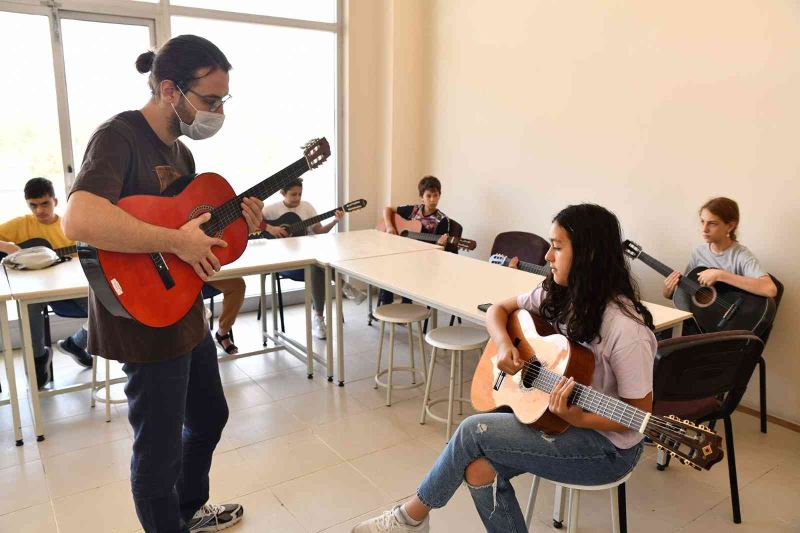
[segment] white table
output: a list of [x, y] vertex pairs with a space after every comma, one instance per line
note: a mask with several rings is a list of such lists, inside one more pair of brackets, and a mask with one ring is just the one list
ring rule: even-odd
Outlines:
[[[531, 290], [543, 280], [542, 276], [493, 264], [465, 256], [430, 250], [406, 253], [402, 258], [387, 256], [333, 262], [338, 286], [340, 273], [344, 273], [373, 285], [380, 286], [424, 304], [481, 324], [485, 322], [485, 313], [476, 309], [479, 304], [496, 302]], [[652, 313], [656, 331], [672, 328], [676, 336], [680, 334], [683, 320], [692, 317], [691, 313], [656, 304], [643, 302]], [[339, 380], [343, 382], [343, 328], [337, 322]], [[425, 266], [411, 269], [409, 265]]]
[[[334, 298], [331, 292], [331, 283], [333, 276], [333, 263], [342, 261], [395, 255], [421, 251], [432, 251], [441, 250], [440, 246], [371, 229], [339, 233], [329, 233], [298, 238], [313, 251], [317, 263], [325, 272], [327, 330], [326, 365], [329, 382], [333, 381], [333, 344], [332, 307]], [[337, 275], [335, 280], [337, 311], [337, 334], [342, 327], [341, 277]], [[368, 312], [372, 311], [372, 292], [368, 286]], [[343, 376], [341, 356], [337, 356], [339, 363], [338, 375]], [[337, 351], [340, 355], [343, 351], [339, 342]], [[341, 378], [338, 386], [343, 386], [344, 382]]]
[[[74, 259], [44, 270], [24, 271], [8, 270], [8, 279], [11, 295], [18, 304], [24, 356], [28, 370], [29, 391], [34, 421], [34, 426], [38, 441], [44, 440], [44, 435], [39, 398], [91, 388], [91, 383], [78, 384], [67, 387], [39, 391], [37, 386], [29, 320], [28, 306], [32, 304], [84, 297], [88, 295], [88, 283], [78, 260]], [[224, 267], [214, 278], [221, 279], [274, 272], [295, 268], [306, 268], [307, 274], [315, 259], [287, 240], [281, 241], [251, 241], [245, 252], [237, 261]], [[309, 375], [313, 374], [313, 361], [294, 346], [279, 343], [264, 330], [265, 346], [267, 337], [276, 342], [275, 346], [259, 351], [242, 354], [224, 356], [219, 359], [224, 360], [284, 349], [307, 363]], [[311, 335], [310, 294], [306, 295], [306, 353], [313, 356]], [[125, 378], [117, 378], [110, 383], [124, 382]], [[262, 289], [262, 305], [265, 309], [265, 297]], [[266, 326], [262, 319], [263, 330]], [[3, 330], [4, 342], [6, 336]]]
[[4, 359], [8, 384], [8, 388], [9, 400], [0, 400], [0, 406], [10, 404], [11, 406], [16, 445], [20, 447], [23, 443], [18, 399], [17, 394], [15, 373], [13, 361], [13, 356], [7, 307], [7, 302], [13, 298], [6, 277], [0, 267], [0, 301], [0, 335], [2, 335], [3, 343]]

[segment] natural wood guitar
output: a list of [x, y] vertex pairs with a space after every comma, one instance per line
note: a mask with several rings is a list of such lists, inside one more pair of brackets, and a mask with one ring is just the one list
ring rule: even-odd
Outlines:
[[[109, 312], [118, 317], [131, 318], [150, 327], [165, 327], [176, 323], [191, 309], [204, 283], [191, 266], [171, 253], [124, 253], [101, 250], [79, 243], [78, 253], [86, 276], [95, 295]], [[157, 226], [178, 229], [187, 222], [207, 212], [211, 212], [211, 219], [199, 226], [208, 235], [226, 240], [227, 247], [214, 249], [214, 253], [223, 265], [233, 262], [243, 253], [248, 241], [248, 229], [240, 207], [244, 197], [257, 197], [263, 200], [275, 193], [291, 180], [320, 165], [330, 156], [330, 148], [326, 138], [311, 140], [304, 148], [303, 157], [277, 173], [238, 195], [221, 175], [210, 173], [197, 175], [178, 195], [171, 197], [144, 195], [133, 195], [121, 199], [116, 205], [138, 219]]]
[[[698, 280], [698, 274], [708, 268], [701, 266], [694, 269], [686, 275], [681, 277], [672, 299], [674, 306], [679, 309], [691, 312], [694, 320], [701, 331], [706, 332], [741, 330], [749, 330], [760, 336], [771, 325], [776, 313], [776, 306], [773, 299], [753, 294], [721, 282], [708, 286], [701, 285]], [[638, 259], [665, 277], [672, 273], [673, 269], [644, 252], [638, 244], [627, 239], [623, 244], [624, 253], [633, 259]]]
[[[395, 213], [393, 220], [393, 224], [399, 235], [421, 241], [433, 243], [437, 243], [441, 235], [422, 232], [422, 225], [420, 221], [416, 220], [408, 220]], [[476, 241], [468, 239], [464, 239], [457, 236], [448, 236], [445, 248], [452, 247], [470, 251], [475, 249], [477, 245]], [[386, 232], [385, 222], [381, 220], [376, 228], [380, 231]]]
[[616, 398], [600, 393], [590, 387], [594, 369], [594, 356], [589, 350], [559, 334], [546, 322], [524, 310], [517, 310], [508, 318], [507, 331], [525, 364], [521, 371], [511, 377], [497, 368], [497, 348], [490, 340], [476, 368], [471, 389], [471, 400], [477, 411], [488, 412], [504, 406], [510, 407], [519, 421], [551, 434], [561, 433], [569, 427], [568, 423], [549, 411], [549, 394], [562, 376], [573, 377], [576, 384], [569, 401], [585, 410], [614, 421], [650, 437], [658, 447], [697, 469], [708, 469], [722, 459], [721, 438], [708, 428], [672, 416], [662, 417], [646, 412]]

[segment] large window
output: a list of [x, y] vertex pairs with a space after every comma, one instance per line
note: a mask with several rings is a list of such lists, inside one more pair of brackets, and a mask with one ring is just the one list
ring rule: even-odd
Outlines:
[[301, 157], [300, 145], [312, 137], [327, 136], [335, 153], [324, 166], [307, 175], [305, 198], [321, 211], [333, 208], [337, 201], [337, 47], [339, 31], [338, 0], [232, 0], [224, 2], [200, 0], [82, 2], [78, 0], [63, 0], [50, 7], [38, 0], [0, 0], [0, 42], [7, 75], [0, 87], [5, 114], [0, 135], [0, 199], [3, 219], [28, 212], [21, 191], [29, 178], [43, 175], [52, 180], [62, 201], [78, 170], [89, 138], [96, 127], [117, 112], [140, 108], [149, 96], [146, 77], [136, 72], [133, 62], [139, 53], [165, 42], [171, 35], [191, 33], [207, 37], [224, 51], [235, 68], [231, 73], [232, 100], [226, 107], [226, 122], [221, 134], [207, 141], [186, 141], [194, 153], [199, 171], [214, 171], [228, 178], [235, 190], [241, 191]]
[[0, 131], [0, 204], [2, 208], [2, 218], [6, 219], [29, 213], [23, 194], [24, 185], [28, 179], [39, 176], [46, 177], [54, 182], [57, 196], [64, 197], [64, 179], [53, 68], [53, 60], [48, 16], [0, 12], [0, 48], [3, 52], [5, 77], [0, 86], [0, 101], [4, 102], [3, 108], [4, 114]]

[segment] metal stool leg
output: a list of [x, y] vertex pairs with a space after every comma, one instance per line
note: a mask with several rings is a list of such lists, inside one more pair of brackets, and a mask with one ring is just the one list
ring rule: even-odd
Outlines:
[[95, 396], [97, 381], [97, 369], [98, 355], [92, 355], [93, 362], [92, 369], [92, 382], [90, 406], [92, 408], [94, 408], [96, 404]]
[[[459, 350], [457, 358], [458, 370], [457, 394], [457, 398], [461, 399], [463, 396], [463, 351]], [[458, 414], [463, 416], [463, 402], [458, 401]]]
[[409, 341], [409, 352], [410, 358], [411, 376], [412, 384], [416, 384], [416, 372], [414, 371], [415, 367], [415, 358], [413, 338], [413, 331], [412, 327], [414, 322], [409, 322], [407, 325]]
[[391, 323], [390, 336], [390, 347], [387, 371], [387, 392], [386, 405], [391, 407], [391, 398], [393, 379], [394, 350], [395, 334], [395, 330], [396, 326], [395, 323]]
[[381, 320], [380, 334], [378, 347], [377, 358], [377, 363], [374, 389], [378, 389], [378, 379], [381, 368], [382, 348], [384, 338], [385, 326], [385, 322]]
[[110, 378], [110, 360], [107, 358], [105, 358], [105, 397], [106, 399], [105, 404], [106, 418], [106, 422], [111, 422], [111, 401]]
[[579, 510], [580, 496], [581, 490], [569, 489], [569, 512], [568, 533], [577, 533], [578, 529], [578, 522]]
[[453, 415], [453, 405], [455, 381], [456, 369], [456, 351], [451, 349], [451, 362], [449, 386], [448, 407], [448, 412], [446, 430], [446, 435], [448, 442], [451, 435], [451, 431]]
[[422, 322], [418, 322], [418, 331], [419, 335], [418, 336], [419, 348], [422, 360], [423, 371], [425, 372], [425, 379], [428, 380], [427, 364], [425, 360], [425, 354], [423, 342], [423, 326]]
[[553, 528], [559, 529], [563, 527], [565, 505], [567, 493], [563, 486], [556, 484], [554, 500], [553, 523]]
[[430, 398], [430, 394], [436, 354], [436, 347], [432, 347], [432, 351], [426, 377], [426, 382], [425, 391], [423, 399], [422, 408], [420, 419], [420, 424], [425, 424], [425, 421], [427, 412], [428, 402]]
[[530, 528], [531, 521], [532, 521], [535, 504], [535, 501], [537, 496], [540, 480], [539, 476], [534, 475], [533, 478], [527, 507], [525, 513], [525, 521], [526, 527]]

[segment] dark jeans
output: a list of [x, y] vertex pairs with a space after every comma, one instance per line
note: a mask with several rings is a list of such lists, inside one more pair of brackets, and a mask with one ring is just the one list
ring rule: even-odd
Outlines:
[[153, 363], [126, 363], [123, 367], [128, 379], [125, 389], [128, 400], [129, 412], [128, 417], [134, 431], [133, 454], [131, 464], [131, 486], [137, 514], [146, 533], [184, 533], [188, 531], [187, 523], [198, 509], [207, 502], [209, 494], [209, 473], [213, 453], [228, 418], [228, 410], [220, 378], [216, 350], [209, 333], [201, 343], [191, 352], [169, 361]]
[[[46, 303], [32, 304], [28, 306], [30, 328], [33, 353], [35, 358], [41, 358], [46, 356], [45, 349], [44, 321], [43, 314], [44, 309], [48, 306], [59, 316], [73, 318], [86, 318], [88, 315], [87, 308], [88, 304], [86, 298], [78, 298], [80, 299], [65, 300]], [[73, 341], [80, 347], [86, 349], [87, 343], [86, 331], [82, 327], [72, 335]]]
[[[378, 306], [393, 303], [394, 299], [394, 294], [389, 291], [384, 289], [380, 289], [378, 296]], [[402, 303], [411, 303], [412, 301], [411, 299], [404, 297], [402, 299]]]

